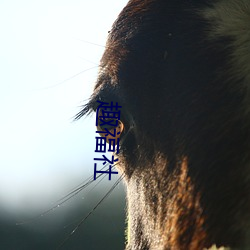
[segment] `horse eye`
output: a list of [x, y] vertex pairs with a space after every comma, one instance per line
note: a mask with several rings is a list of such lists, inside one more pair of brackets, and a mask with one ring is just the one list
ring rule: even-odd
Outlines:
[[[119, 139], [124, 130], [124, 125], [119, 119], [117, 122], [117, 126], [113, 126], [106, 124], [102, 125], [98, 125], [97, 128], [98, 131], [101, 137], [103, 137], [105, 136], [107, 140], [111, 139], [115, 139], [115, 146], [118, 142], [117, 138], [118, 139]], [[111, 119], [110, 121], [112, 121]]]
[[120, 121], [113, 119], [99, 118], [98, 121], [98, 127], [102, 129], [103, 130], [107, 129], [108, 130], [114, 129], [118, 127], [120, 123]]
[[99, 124], [101, 123], [99, 120], [98, 127], [102, 128], [100, 129], [102, 130], [106, 130], [104, 129], [110, 130], [115, 128], [115, 126], [112, 126], [108, 124]]

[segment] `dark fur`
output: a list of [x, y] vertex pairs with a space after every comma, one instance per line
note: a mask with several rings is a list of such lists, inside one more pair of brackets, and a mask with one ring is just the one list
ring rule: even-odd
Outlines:
[[125, 171], [128, 199], [129, 235], [127, 250], [150, 250], [172, 249], [181, 250], [210, 248], [213, 244], [238, 249], [249, 249], [250, 196], [249, 165], [249, 106], [246, 101], [249, 86], [243, 84], [243, 76], [234, 75], [234, 67], [231, 63], [232, 45], [233, 37], [223, 35], [211, 39], [208, 34], [214, 24], [202, 16], [202, 10], [219, 1], [191, 0], [131, 0], [123, 10], [114, 24], [108, 38], [106, 49], [101, 61], [100, 73], [93, 96], [82, 112], [78, 113], [78, 118], [96, 108], [96, 100], [117, 101], [122, 107], [122, 121], [126, 127], [121, 139], [119, 159], [122, 164], [118, 167], [121, 172]]

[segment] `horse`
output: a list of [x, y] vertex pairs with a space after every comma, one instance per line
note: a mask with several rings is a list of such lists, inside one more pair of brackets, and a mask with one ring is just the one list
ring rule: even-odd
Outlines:
[[250, 2], [246, 0], [130, 0], [121, 12], [109, 32], [104, 54], [101, 59], [98, 78], [93, 93], [88, 102], [77, 115], [77, 119], [98, 110], [97, 102], [118, 103], [123, 107], [117, 128], [121, 133], [115, 138], [119, 140], [119, 161], [116, 167], [124, 176], [127, 194], [127, 239], [126, 250], [157, 250], [250, 249], [250, 142], [249, 138], [250, 114]]

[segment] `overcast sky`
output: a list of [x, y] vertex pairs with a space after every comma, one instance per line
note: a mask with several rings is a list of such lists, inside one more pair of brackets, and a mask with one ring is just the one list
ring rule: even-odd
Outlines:
[[1, 115], [0, 136], [0, 200], [1, 206], [25, 207], [25, 201], [30, 200], [68, 189], [72, 182], [78, 182], [86, 176], [93, 175], [95, 138], [94, 117], [72, 123], [73, 117], [80, 109], [79, 108], [90, 95], [96, 79], [99, 61], [103, 52], [106, 38], [112, 24], [118, 14], [125, 5], [128, 0], [0, 0], [0, 111]]

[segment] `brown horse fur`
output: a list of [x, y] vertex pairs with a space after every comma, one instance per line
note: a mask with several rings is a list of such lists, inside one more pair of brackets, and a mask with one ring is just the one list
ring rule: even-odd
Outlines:
[[128, 235], [127, 250], [200, 250], [214, 246], [235, 249], [250, 249], [250, 147], [249, 143], [250, 113], [250, 0], [130, 0], [113, 25], [108, 38], [105, 52], [101, 60], [99, 77], [93, 94], [89, 102], [78, 115], [77, 118], [96, 110], [96, 101], [117, 102], [123, 107], [121, 121], [125, 129], [120, 139], [119, 170], [125, 173], [125, 181], [127, 188], [128, 212]]

